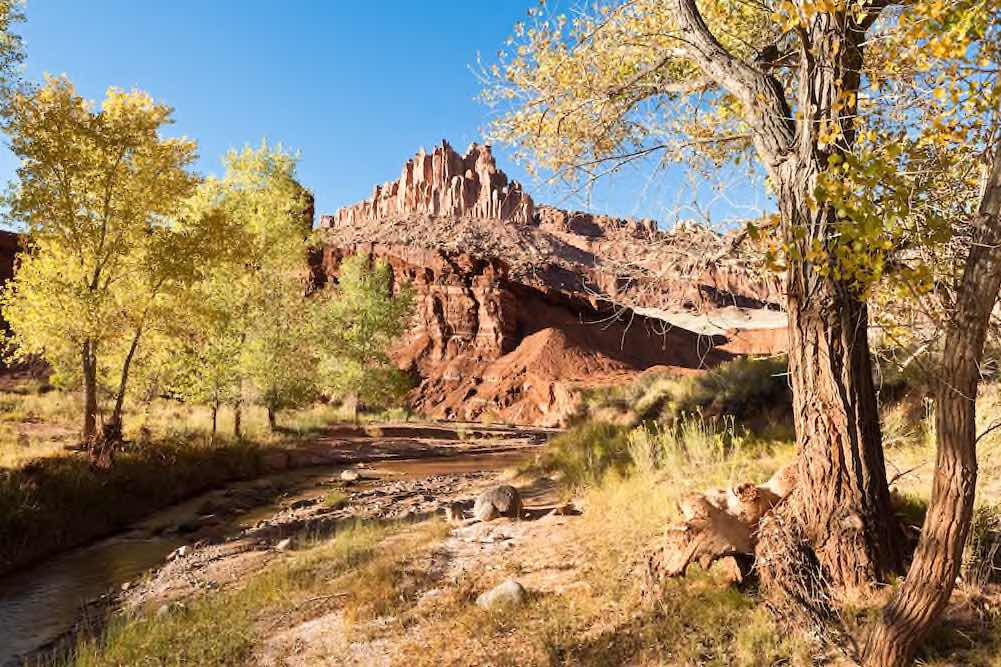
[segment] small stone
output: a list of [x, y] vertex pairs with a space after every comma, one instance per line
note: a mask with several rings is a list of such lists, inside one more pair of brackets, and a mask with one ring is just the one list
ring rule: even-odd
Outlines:
[[161, 617], [165, 616], [170, 613], [170, 604], [163, 604], [157, 609], [156, 614], [157, 617]]
[[360, 475], [358, 472], [351, 470], [343, 470], [340, 475], [340, 479], [343, 481], [352, 482], [360, 480]]
[[483, 593], [476, 599], [476, 605], [484, 609], [492, 609], [503, 606], [520, 606], [527, 600], [527, 592], [521, 584], [515, 580], [510, 579], [505, 581], [489, 591]]
[[275, 545], [275, 549], [280, 552], [287, 551], [291, 546], [292, 541], [291, 538], [284, 538]]
[[126, 581], [121, 586], [121, 591], [124, 592], [128, 591], [131, 587], [132, 586], [132, 582]]

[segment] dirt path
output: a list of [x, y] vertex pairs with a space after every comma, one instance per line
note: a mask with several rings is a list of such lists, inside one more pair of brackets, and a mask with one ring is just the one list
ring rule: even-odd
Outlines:
[[[575, 540], [571, 525], [579, 519], [579, 512], [562, 504], [555, 484], [547, 479], [508, 479], [506, 475], [496, 473], [468, 485], [460, 496], [500, 482], [518, 485], [525, 500], [525, 518], [518, 520], [502, 518], [489, 522], [455, 527], [426, 554], [419, 554], [402, 566], [413, 577], [426, 583], [416, 594], [418, 602], [404, 614], [410, 619], [435, 618], [439, 610], [450, 609], [446, 614], [455, 613], [454, 605], [471, 606], [471, 598], [509, 578], [515, 578], [533, 595], [563, 594], [583, 585], [579, 570], [587, 560], [586, 546]], [[440, 628], [431, 623], [382, 617], [363, 624], [348, 618], [344, 609], [334, 607], [287, 622], [265, 636], [251, 663], [276, 667], [306, 667], [314, 665], [413, 665], [415, 647], [428, 648], [427, 658], [442, 664], [475, 664], [473, 657], [451, 654], [441, 644]]]

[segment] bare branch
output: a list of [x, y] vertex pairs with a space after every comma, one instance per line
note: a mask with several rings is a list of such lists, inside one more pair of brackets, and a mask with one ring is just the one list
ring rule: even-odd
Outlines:
[[744, 107], [748, 122], [754, 130], [756, 147], [766, 165], [770, 167], [781, 161], [791, 148], [795, 137], [795, 129], [789, 105], [781, 85], [774, 77], [734, 56], [718, 41], [708, 28], [694, 0], [675, 0], [680, 27], [685, 35], [688, 53], [704, 72], [708, 76], [738, 99]]

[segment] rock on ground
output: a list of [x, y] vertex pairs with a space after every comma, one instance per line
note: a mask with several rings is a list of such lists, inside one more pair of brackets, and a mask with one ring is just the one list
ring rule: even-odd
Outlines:
[[527, 600], [527, 592], [519, 582], [510, 578], [489, 591], [483, 593], [477, 598], [476, 602], [477, 606], [486, 609], [494, 609], [505, 606], [520, 606]]

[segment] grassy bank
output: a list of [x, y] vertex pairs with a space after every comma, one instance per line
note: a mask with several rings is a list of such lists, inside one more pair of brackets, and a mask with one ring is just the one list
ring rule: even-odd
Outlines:
[[[843, 664], [838, 653], [808, 637], [790, 634], [767, 610], [752, 581], [738, 588], [727, 585], [721, 574], [692, 567], [687, 578], [668, 581], [655, 597], [644, 586], [643, 567], [647, 549], [677, 517], [676, 501], [686, 494], [747, 481], [763, 481], [795, 455], [786, 424], [748, 414], [688, 412], [696, 384], [645, 380], [591, 405], [601, 410], [551, 442], [521, 481], [529, 485], [541, 475], [556, 480], [584, 511], [582, 516], [538, 524], [538, 534], [478, 562], [474, 557], [454, 580], [442, 575], [460, 552], [449, 552], [441, 543], [447, 529], [438, 521], [415, 526], [361, 527], [292, 553], [234, 588], [195, 600], [162, 616], [153, 611], [117, 620], [102, 637], [81, 642], [70, 665], [197, 664], [206, 666], [267, 663], [295, 653], [301, 637], [337, 637], [303, 646], [299, 661], [366, 664], [366, 657], [409, 667], [440, 665], [684, 665], [797, 666]], [[1001, 429], [981, 440], [982, 472], [974, 530], [960, 584], [949, 610], [920, 656], [922, 665], [997, 665], [1001, 642], [1001, 481]], [[927, 500], [934, 460], [934, 420], [922, 402], [897, 401], [883, 407], [887, 460], [901, 515], [910, 525], [918, 526]], [[535, 576], [555, 583], [530, 589], [525, 605], [488, 612], [474, 604], [478, 594], [507, 578], [523, 580]], [[981, 432], [1001, 418], [1001, 385], [988, 385], [979, 397]], [[850, 629], [872, 620], [892, 588], [842, 612]], [[729, 405], [756, 404], [743, 389]], [[660, 401], [655, 413], [641, 408]], [[335, 494], [326, 501], [334, 505], [343, 499]]]
[[0, 391], [0, 545], [0, 573], [115, 532], [150, 513], [224, 483], [251, 478], [266, 472], [264, 457], [270, 449], [292, 447], [324, 427], [348, 416], [336, 406], [321, 405], [282, 416], [280, 433], [269, 432], [265, 410], [253, 407], [244, 410], [242, 439], [231, 436], [233, 415], [228, 410], [220, 414], [218, 435], [211, 436], [211, 415], [207, 409], [164, 400], [154, 402], [145, 412], [126, 415], [126, 449], [116, 455], [110, 470], [96, 470], [84, 454], [76, 450], [80, 398], [31, 381]]
[[[362, 656], [367, 645], [388, 652], [394, 665], [594, 665], [649, 664], [735, 665], [812, 664], [816, 646], [783, 635], [752, 593], [729, 589], [708, 572], [671, 584], [656, 604], [644, 600], [636, 570], [645, 548], [673, 517], [673, 500], [698, 485], [766, 475], [790, 454], [785, 446], [733, 444], [724, 431], [703, 423], [696, 429], [626, 436], [631, 460], [623, 466], [589, 470], [590, 482], [577, 488], [586, 513], [567, 525], [567, 543], [587, 545], [587, 561], [575, 564], [574, 583], [559, 593], [533, 593], [524, 607], [491, 612], [474, 605], [476, 595], [498, 578], [523, 576], [531, 567], [498, 562], [468, 572], [455, 582], [442, 580], [436, 556], [447, 528], [437, 521], [413, 527], [383, 528], [361, 527], [293, 554], [231, 590], [194, 601], [163, 616], [151, 613], [117, 621], [103, 637], [82, 642], [70, 664], [92, 667], [128, 664], [196, 664], [210, 666], [256, 663], [268, 654], [271, 639], [306, 622], [327, 623], [324, 633], [340, 633]], [[335, 662], [347, 654], [324, 656]]]
[[404, 531], [401, 526], [354, 526], [331, 538], [300, 549], [280, 563], [219, 594], [170, 608], [168, 613], [149, 613], [117, 618], [101, 637], [82, 640], [73, 654], [53, 663], [81, 667], [116, 667], [122, 665], [184, 665], [215, 666], [247, 664], [265, 636], [335, 608], [342, 611], [354, 623], [392, 614], [414, 602], [413, 594], [420, 588], [416, 580], [408, 579], [402, 564], [427, 551], [443, 537], [446, 528], [439, 522], [432, 522]]
[[262, 445], [252, 442], [223, 439], [200, 441], [178, 436], [155, 441], [120, 454], [110, 470], [95, 470], [84, 456], [68, 454], [52, 455], [15, 468], [0, 471], [0, 541], [4, 546], [0, 556], [0, 572], [29, 563], [43, 557], [117, 531], [149, 513], [228, 481], [249, 478], [260, 473]]

